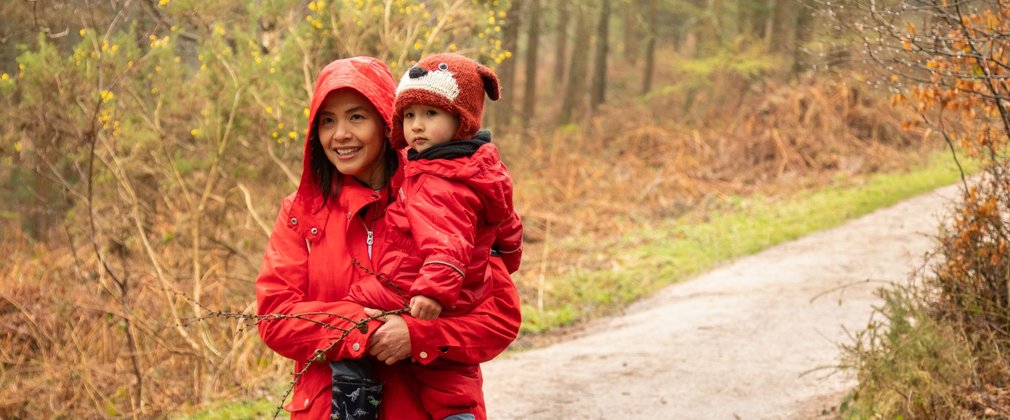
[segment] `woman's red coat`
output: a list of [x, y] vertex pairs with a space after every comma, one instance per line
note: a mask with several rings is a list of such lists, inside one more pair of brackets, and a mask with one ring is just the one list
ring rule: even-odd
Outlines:
[[[284, 199], [267, 246], [260, 274], [256, 281], [258, 314], [297, 315], [346, 329], [352, 323], [327, 314], [335, 314], [354, 320], [365, 318], [361, 305], [344, 301], [352, 281], [360, 277], [351, 263], [353, 258], [367, 265], [381, 256], [381, 247], [373, 249], [373, 257], [369, 258], [366, 242], [369, 228], [377, 235], [385, 230], [382, 217], [367, 225], [359, 212], [368, 205], [384, 206], [388, 201], [387, 191], [395, 189], [403, 174], [394, 175], [394, 186], [377, 193], [351, 179], [342, 178], [339, 196], [330, 198], [324, 207], [318, 183], [311, 169], [311, 154], [307, 135], [302, 178], [297, 191]], [[521, 319], [517, 292], [501, 260], [493, 257], [488, 281], [492, 290], [491, 296], [466, 316], [425, 321], [405, 317], [410, 333], [412, 359], [429, 361], [441, 358], [472, 364], [490, 360], [504, 350], [516, 337]], [[324, 68], [316, 83], [309, 115], [310, 127], [319, 106], [331, 91], [346, 88], [354, 89], [370, 100], [388, 124], [391, 118], [395, 82], [387, 67], [379, 60], [363, 57], [334, 61]], [[294, 372], [300, 372], [318, 350], [329, 348], [344, 332], [301, 319], [278, 318], [261, 321], [258, 326], [261, 338], [274, 351], [295, 361]], [[330, 418], [330, 370], [328, 364], [316, 362], [298, 379], [290, 403], [284, 407], [296, 418], [317, 419]], [[402, 362], [377, 372], [385, 387], [380, 416], [384, 419], [428, 419], [413, 393], [413, 384]], [[380, 324], [373, 322], [365, 333], [355, 329], [325, 355], [330, 360], [367, 357], [367, 340]], [[382, 238], [375, 238], [374, 243], [383, 243]], [[483, 411], [476, 418], [485, 418]]]

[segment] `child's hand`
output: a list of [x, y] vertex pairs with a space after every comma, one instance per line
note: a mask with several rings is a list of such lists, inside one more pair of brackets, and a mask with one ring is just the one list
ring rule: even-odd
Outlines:
[[410, 315], [418, 319], [425, 320], [432, 320], [438, 317], [442, 309], [441, 303], [431, 298], [422, 295], [418, 295], [411, 298], [410, 303]]

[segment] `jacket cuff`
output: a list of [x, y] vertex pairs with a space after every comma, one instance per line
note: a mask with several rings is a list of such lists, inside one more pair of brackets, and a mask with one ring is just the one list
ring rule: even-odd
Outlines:
[[463, 266], [458, 260], [444, 256], [432, 256], [423, 263], [416, 280], [410, 288], [410, 297], [421, 295], [437, 300], [443, 306], [444, 310], [452, 310], [458, 299], [465, 275], [463, 270]]
[[[348, 327], [352, 329], [350, 333], [344, 337], [342, 342], [333, 346], [327, 354], [327, 359], [333, 361], [338, 361], [348, 359], [359, 359], [365, 356], [367, 351], [367, 344], [370, 337], [379, 326], [381, 326], [381, 321], [373, 320], [367, 324], [367, 329], [364, 333], [359, 329], [353, 327], [353, 324], [349, 323]], [[322, 349], [338, 340], [344, 333], [341, 331], [334, 330], [328, 336], [328, 341], [318, 348]]]
[[433, 362], [446, 353], [449, 347], [444, 340], [442, 332], [438, 327], [439, 323], [431, 321], [420, 320], [412, 317], [403, 317], [407, 325], [411, 344], [411, 356], [412, 360], [421, 365], [426, 366]]

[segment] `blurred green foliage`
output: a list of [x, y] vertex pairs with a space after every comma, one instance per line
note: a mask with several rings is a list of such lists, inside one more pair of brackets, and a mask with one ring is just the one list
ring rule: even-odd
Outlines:
[[[189, 191], [199, 191], [218, 176], [240, 176], [250, 183], [282, 179], [280, 164], [298, 168], [307, 121], [306, 107], [316, 72], [332, 59], [357, 55], [373, 55], [387, 62], [396, 76], [424, 54], [439, 51], [458, 51], [490, 63], [506, 58], [499, 36], [506, 3], [497, 1], [432, 2], [415, 0], [380, 1], [370, 0], [326, 1], [283, 0], [243, 1], [152, 0], [148, 2], [82, 4], [67, 2], [52, 4], [41, 16], [60, 23], [73, 22], [64, 15], [81, 17], [84, 24], [55, 39], [43, 33], [18, 47], [17, 71], [0, 76], [0, 101], [7, 110], [0, 136], [0, 157], [9, 169], [0, 171], [6, 210], [33, 213], [58, 201], [80, 205], [90, 166], [91, 148], [94, 144], [97, 178], [107, 184], [95, 186], [96, 203], [114, 204], [118, 189], [146, 174], [158, 194], [180, 200]], [[20, 16], [38, 21], [39, 12], [30, 13], [31, 2], [21, 2]], [[36, 199], [12, 207], [9, 199], [27, 194]], [[223, 194], [229, 185], [211, 185], [213, 193]], [[44, 179], [37, 181], [23, 179], [33, 170]], [[118, 173], [117, 177], [101, 178], [103, 171]], [[27, 226], [38, 237], [45, 229]], [[37, 218], [25, 218], [27, 225], [38, 222]], [[279, 197], [269, 194], [270, 205]]]

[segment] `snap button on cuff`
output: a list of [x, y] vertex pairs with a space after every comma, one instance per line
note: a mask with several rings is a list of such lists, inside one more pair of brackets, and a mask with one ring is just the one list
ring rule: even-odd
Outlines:
[[297, 225], [297, 219], [293, 217], [290, 219], [290, 223], [293, 225]]
[[360, 349], [360, 344], [358, 343], [354, 343], [352, 346], [352, 350], [355, 351], [359, 351]]
[[312, 235], [316, 235], [318, 233], [318, 229], [314, 227], [310, 229], [310, 231]]
[[425, 351], [421, 351], [419, 354], [419, 356], [420, 358], [425, 359], [429, 356], [428, 355]]

